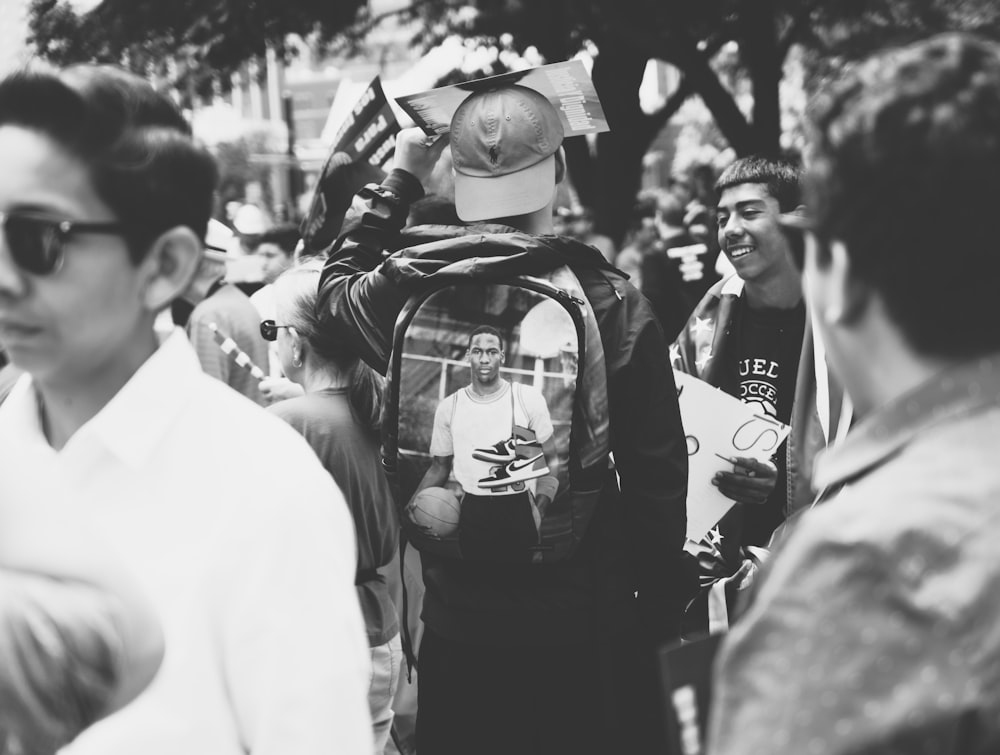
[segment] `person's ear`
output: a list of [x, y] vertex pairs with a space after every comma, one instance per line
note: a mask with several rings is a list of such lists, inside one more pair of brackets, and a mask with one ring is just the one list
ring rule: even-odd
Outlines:
[[202, 258], [202, 243], [191, 229], [184, 226], [177, 226], [162, 233], [152, 242], [140, 265], [145, 277], [142, 289], [142, 302], [146, 309], [155, 312], [162, 310], [187, 290], [196, 273]]
[[293, 327], [288, 327], [287, 331], [291, 341], [291, 346], [292, 362], [294, 366], [301, 367], [304, 361], [307, 345], [306, 340], [298, 333], [297, 329]]
[[566, 169], [564, 149], [560, 146], [554, 155], [555, 159], [555, 182], [557, 185], [562, 183], [565, 177]]
[[838, 239], [829, 243], [829, 259], [827, 268], [824, 273], [828, 283], [825, 305], [821, 315], [828, 324], [849, 325], [857, 321], [863, 314], [870, 303], [872, 292], [871, 288], [854, 274], [854, 268], [846, 244]]

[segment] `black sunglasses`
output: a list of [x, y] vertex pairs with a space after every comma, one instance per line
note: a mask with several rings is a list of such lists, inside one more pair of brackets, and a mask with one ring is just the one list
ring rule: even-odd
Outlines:
[[57, 271], [62, 265], [64, 243], [71, 235], [83, 233], [120, 234], [126, 232], [123, 224], [112, 222], [81, 222], [56, 219], [39, 215], [0, 212], [0, 223], [5, 243], [14, 261], [22, 270], [35, 275], [48, 275]]
[[268, 341], [276, 341], [278, 329], [283, 328], [291, 328], [291, 325], [278, 325], [273, 319], [267, 319], [260, 322], [260, 333], [263, 338]]

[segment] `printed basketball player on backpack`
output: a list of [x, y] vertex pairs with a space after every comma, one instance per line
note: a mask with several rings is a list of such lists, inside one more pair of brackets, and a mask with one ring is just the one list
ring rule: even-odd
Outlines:
[[523, 384], [507, 382], [499, 373], [505, 360], [504, 338], [499, 331], [489, 326], [479, 326], [470, 333], [466, 355], [471, 375], [470, 384], [444, 398], [436, 409], [430, 447], [431, 464], [418, 487], [418, 492], [427, 488], [445, 486], [452, 474], [466, 496], [508, 496], [529, 491], [536, 508], [544, 511], [556, 492], [558, 469], [553, 426], [548, 407], [540, 391]]

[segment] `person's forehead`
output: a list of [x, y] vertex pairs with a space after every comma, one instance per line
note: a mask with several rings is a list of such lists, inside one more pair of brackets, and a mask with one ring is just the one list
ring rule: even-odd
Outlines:
[[743, 205], [761, 205], [768, 206], [777, 204], [777, 200], [770, 193], [766, 184], [762, 183], [744, 183], [728, 187], [721, 192], [718, 203], [719, 210], [731, 210]]
[[494, 347], [499, 349], [500, 345], [500, 341], [498, 337], [491, 333], [479, 333], [474, 336], [469, 347], [478, 347], [483, 348]]

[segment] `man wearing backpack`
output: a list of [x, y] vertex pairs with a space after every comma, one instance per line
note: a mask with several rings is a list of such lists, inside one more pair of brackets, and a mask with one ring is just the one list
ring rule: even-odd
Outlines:
[[[471, 226], [438, 228], [417, 234], [423, 245], [385, 256], [409, 245], [401, 231], [410, 205], [418, 199], [444, 145], [431, 142], [418, 129], [404, 130], [397, 138], [395, 168], [380, 186], [369, 185], [358, 194], [342, 235], [331, 251], [320, 286], [320, 315], [328, 327], [352, 342], [375, 368], [386, 372], [396, 317], [411, 296], [464, 266], [493, 281], [520, 275], [540, 276], [566, 266], [577, 278], [603, 349], [614, 466], [601, 472], [599, 500], [581, 544], [568, 559], [538, 565], [451, 559], [424, 552], [424, 634], [419, 657], [418, 750], [425, 753], [558, 753], [654, 752], [663, 750], [654, 647], [677, 637], [684, 594], [679, 563], [685, 534], [686, 448], [664, 336], [646, 300], [595, 250], [573, 240], [552, 235], [552, 199], [565, 171], [561, 125], [549, 101], [522, 86], [472, 94], [455, 113], [450, 134], [458, 215]], [[580, 463], [570, 455], [570, 475]]]

